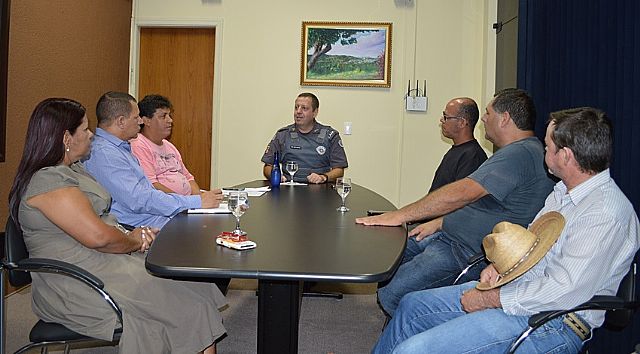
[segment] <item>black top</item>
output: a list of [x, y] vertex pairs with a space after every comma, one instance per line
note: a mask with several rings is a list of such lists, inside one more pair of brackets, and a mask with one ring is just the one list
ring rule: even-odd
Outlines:
[[[361, 282], [378, 282], [390, 277], [399, 262], [406, 243], [406, 229], [402, 227], [363, 226], [355, 224], [355, 217], [365, 216], [367, 210], [395, 210], [394, 206], [382, 196], [355, 184], [345, 203], [352, 211], [341, 213], [335, 210], [340, 204], [339, 196], [330, 184], [302, 186], [282, 186], [259, 197], [250, 197], [250, 209], [241, 217], [241, 227], [258, 246], [254, 249], [239, 251], [216, 245], [214, 237], [222, 231], [234, 230], [235, 220], [231, 214], [178, 214], [164, 227], [151, 247], [146, 260], [146, 267], [154, 275], [170, 277], [227, 277], [269, 279]], [[242, 187], [265, 185], [268, 181], [255, 181]]]
[[433, 191], [445, 185], [466, 177], [476, 170], [487, 158], [486, 153], [475, 139], [459, 145], [455, 145], [450, 148], [444, 156], [435, 173], [433, 181], [429, 192]]

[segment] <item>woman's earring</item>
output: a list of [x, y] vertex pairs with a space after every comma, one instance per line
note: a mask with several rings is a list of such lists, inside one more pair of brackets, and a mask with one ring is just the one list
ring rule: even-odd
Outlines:
[[67, 145], [66, 147], [66, 152], [69, 152], [70, 150], [70, 149]]

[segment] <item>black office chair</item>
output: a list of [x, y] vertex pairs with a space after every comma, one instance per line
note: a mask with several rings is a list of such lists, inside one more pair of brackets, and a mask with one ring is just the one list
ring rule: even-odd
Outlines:
[[548, 311], [539, 313], [530, 317], [528, 322], [529, 326], [516, 340], [509, 349], [508, 354], [515, 353], [520, 344], [534, 331], [552, 319], [571, 313], [584, 310], [606, 310], [605, 321], [603, 326], [609, 329], [619, 331], [623, 329], [632, 322], [635, 310], [640, 306], [636, 296], [636, 286], [637, 264], [634, 260], [629, 271], [622, 281], [617, 292], [617, 296], [595, 296], [588, 301], [572, 309], [568, 310]]
[[[22, 287], [32, 282], [29, 272], [40, 272], [60, 274], [74, 278], [88, 286], [98, 293], [115, 312], [120, 324], [122, 324], [122, 312], [119, 307], [111, 297], [104, 289], [104, 285], [101, 280], [88, 272], [72, 264], [55, 260], [29, 257], [21, 231], [10, 216], [3, 234], [5, 241], [5, 255], [2, 259], [0, 273], [0, 294], [5, 294], [5, 270], [8, 276], [9, 283], [15, 287]], [[49, 323], [39, 320], [32, 329], [29, 336], [31, 342], [18, 350], [16, 354], [25, 352], [33, 348], [41, 348], [41, 353], [47, 353], [49, 345], [63, 345], [65, 354], [69, 353], [71, 344], [86, 343], [95, 346], [114, 346], [118, 344], [122, 331], [121, 327], [115, 330], [112, 341], [106, 341], [81, 335], [57, 323]], [[4, 295], [0, 304], [0, 354], [5, 354], [5, 322]]]
[[[621, 282], [616, 296], [596, 296], [584, 303], [569, 310], [545, 311], [532, 316], [528, 320], [529, 328], [522, 332], [506, 353], [513, 354], [524, 340], [534, 331], [552, 319], [571, 313], [586, 310], [605, 310], [606, 314], [603, 326], [608, 329], [619, 331], [623, 329], [631, 323], [635, 311], [640, 305], [636, 296], [636, 287], [637, 263], [633, 261], [629, 271]], [[479, 253], [469, 258], [467, 267], [457, 276], [452, 285], [454, 285], [472, 268], [483, 262], [487, 261], [484, 253]]]

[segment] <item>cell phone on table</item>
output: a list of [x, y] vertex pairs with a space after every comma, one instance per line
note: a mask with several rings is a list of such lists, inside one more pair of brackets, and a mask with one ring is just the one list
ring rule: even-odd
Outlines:
[[373, 216], [383, 214], [388, 212], [389, 211], [373, 210], [368, 210], [367, 213], [368, 216]]
[[216, 242], [216, 243], [222, 246], [238, 250], [245, 250], [254, 248], [257, 246], [255, 242], [249, 240], [243, 241], [235, 241], [230, 239], [218, 238], [217, 237]]

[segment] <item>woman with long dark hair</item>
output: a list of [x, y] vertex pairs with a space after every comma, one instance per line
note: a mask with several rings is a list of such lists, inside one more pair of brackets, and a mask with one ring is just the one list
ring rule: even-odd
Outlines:
[[50, 98], [39, 103], [32, 114], [27, 131], [23, 155], [9, 196], [11, 217], [20, 225], [30, 256], [62, 260], [76, 265], [98, 276], [123, 310], [123, 324], [118, 324], [113, 311], [88, 288], [75, 280], [60, 275], [32, 273], [33, 308], [37, 316], [45, 321], [58, 322], [79, 333], [100, 339], [111, 340], [115, 329], [121, 325], [123, 330], [119, 346], [120, 353], [216, 353], [214, 344], [225, 332], [218, 309], [225, 305], [224, 296], [214, 284], [175, 281], [153, 277], [145, 271], [143, 252], [149, 248], [159, 230], [146, 227], [137, 228], [130, 232], [121, 227], [109, 212], [111, 197], [84, 169], [79, 160], [88, 155], [93, 134], [89, 129], [84, 107], [76, 101], [60, 98]]

